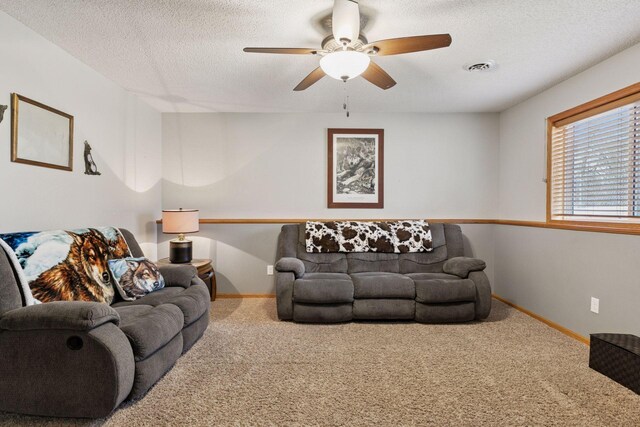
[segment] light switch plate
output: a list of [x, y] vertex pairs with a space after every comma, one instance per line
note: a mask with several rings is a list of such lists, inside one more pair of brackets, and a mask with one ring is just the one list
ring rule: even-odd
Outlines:
[[591, 312], [598, 314], [599, 312], [599, 299], [597, 298], [591, 297]]
[[273, 265], [268, 265], [267, 268], [267, 275], [273, 275], [274, 273], [274, 269]]

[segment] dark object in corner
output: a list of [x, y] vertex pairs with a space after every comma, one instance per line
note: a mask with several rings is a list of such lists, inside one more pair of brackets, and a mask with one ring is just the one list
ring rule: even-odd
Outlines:
[[84, 150], [85, 174], [90, 175], [102, 175], [97, 169], [97, 167], [93, 159], [91, 152], [91, 147], [87, 140], [84, 143]]
[[3, 120], [4, 113], [8, 107], [7, 105], [0, 105], [0, 124]]
[[640, 338], [636, 336], [628, 334], [618, 334], [605, 333], [601, 334], [591, 334], [590, 347], [589, 367], [603, 374], [624, 386], [639, 394], [640, 394]]

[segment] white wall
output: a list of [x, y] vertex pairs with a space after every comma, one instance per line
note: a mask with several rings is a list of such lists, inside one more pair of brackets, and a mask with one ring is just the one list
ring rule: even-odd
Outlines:
[[[640, 301], [640, 237], [632, 236], [505, 226], [496, 226], [496, 266], [494, 290], [497, 294], [584, 335], [603, 331], [640, 333], [640, 312], [637, 308]], [[546, 221], [546, 185], [542, 180], [544, 173], [545, 118], [552, 115], [638, 82], [640, 78], [640, 43], [530, 99], [505, 111], [500, 115], [499, 184], [499, 216], [504, 219]], [[600, 297], [600, 314], [596, 315], [589, 312], [590, 296]]]
[[[496, 114], [354, 114], [348, 119], [342, 114], [306, 114], [176, 113], [163, 115], [163, 208], [199, 208], [204, 218], [494, 218], [497, 214], [497, 178], [498, 118]], [[385, 209], [328, 209], [326, 192], [327, 150], [326, 134], [329, 127], [380, 128], [385, 129]], [[195, 257], [213, 257], [220, 282], [220, 291], [227, 293], [273, 293], [273, 279], [266, 276], [266, 266], [274, 262], [276, 239], [280, 226], [203, 225], [195, 240]], [[160, 236], [159, 257], [167, 256], [169, 235]], [[493, 257], [493, 248], [485, 248], [488, 257]], [[468, 228], [480, 230], [482, 226]]]
[[[203, 217], [283, 217], [287, 218], [376, 217], [490, 217], [497, 215], [497, 151], [498, 123], [496, 114], [354, 114], [348, 119], [342, 114], [316, 114], [170, 113], [163, 116], [163, 206], [168, 207], [198, 207]], [[385, 208], [381, 210], [343, 209], [328, 209], [326, 193], [327, 149], [326, 134], [329, 127], [383, 128], [385, 132]]]
[[545, 175], [546, 118], [553, 115], [638, 82], [640, 78], [640, 43], [567, 80], [505, 111], [500, 114], [499, 193], [499, 218], [546, 221], [546, 185], [542, 180]]
[[[0, 129], [0, 231], [18, 231], [105, 225], [114, 225], [130, 229], [140, 241], [149, 257], [156, 258], [156, 229], [154, 221], [160, 214], [161, 184], [161, 115], [129, 93], [6, 14], [0, 11], [0, 104], [10, 105], [10, 93], [15, 92], [73, 115], [75, 120], [73, 172], [69, 172], [10, 162], [10, 133], [11, 111], [7, 110]], [[93, 148], [92, 154], [102, 176], [84, 176], [83, 148], [86, 139]]]

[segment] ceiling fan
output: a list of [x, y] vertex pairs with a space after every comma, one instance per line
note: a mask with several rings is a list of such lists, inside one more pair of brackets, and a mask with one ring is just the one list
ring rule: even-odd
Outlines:
[[394, 55], [448, 47], [452, 40], [449, 34], [424, 35], [418, 36], [387, 39], [369, 43], [364, 35], [360, 34], [360, 16], [358, 0], [335, 0], [332, 15], [332, 34], [322, 41], [321, 49], [305, 48], [261, 48], [251, 47], [243, 48], [244, 52], [257, 53], [317, 55], [321, 57], [319, 67], [314, 70], [295, 87], [293, 91], [300, 91], [308, 88], [326, 75], [345, 82], [360, 75], [371, 83], [385, 90], [392, 87], [397, 83], [383, 69], [371, 60], [372, 57]]

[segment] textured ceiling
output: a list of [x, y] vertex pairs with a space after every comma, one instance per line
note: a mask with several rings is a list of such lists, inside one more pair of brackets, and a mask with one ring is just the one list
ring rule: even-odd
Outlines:
[[[319, 47], [321, 41], [329, 32], [322, 25], [323, 18], [331, 12], [332, 0], [34, 0], [0, 0], [0, 8], [126, 89], [139, 94], [161, 111], [224, 111], [233, 112], [340, 111], [346, 85], [327, 77], [305, 91], [294, 93], [291, 89], [318, 64], [318, 58], [310, 56], [248, 54], [241, 51], [246, 46]], [[363, 31], [370, 41], [387, 38], [449, 32], [454, 40], [450, 48], [431, 51], [375, 59], [399, 84], [385, 92], [359, 78], [347, 83], [352, 112], [489, 112], [500, 111], [640, 41], [640, 0], [360, 0], [361, 10], [369, 19]], [[463, 70], [463, 64], [494, 59], [499, 67], [493, 72], [471, 73]]]

